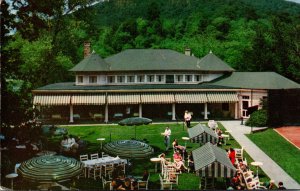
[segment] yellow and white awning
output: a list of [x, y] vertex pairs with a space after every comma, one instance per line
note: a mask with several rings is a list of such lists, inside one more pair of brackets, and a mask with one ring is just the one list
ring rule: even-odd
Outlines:
[[72, 98], [72, 104], [75, 105], [104, 105], [105, 103], [105, 94], [81, 94], [77, 95], [73, 95]]
[[69, 105], [71, 100], [70, 101], [71, 97], [70, 95], [35, 95], [33, 100], [33, 104], [36, 105], [40, 105], [44, 106], [49, 105]]
[[234, 92], [209, 92], [207, 93], [208, 103], [227, 103], [238, 102], [238, 97], [236, 93]]
[[118, 93], [114, 94], [109, 94], [107, 99], [108, 103], [108, 104], [112, 105], [123, 104], [139, 104], [141, 102], [140, 95], [141, 94], [121, 94]]
[[164, 104], [175, 103], [174, 93], [145, 93], [145, 94], [141, 94], [141, 103], [144, 104]]
[[207, 101], [207, 97], [205, 91], [204, 93], [200, 92], [191, 92], [189, 93], [176, 93], [175, 95], [175, 99], [176, 103], [206, 103]]

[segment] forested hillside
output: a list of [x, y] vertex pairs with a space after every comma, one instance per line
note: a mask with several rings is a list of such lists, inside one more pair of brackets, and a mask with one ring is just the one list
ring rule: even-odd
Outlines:
[[[16, 16], [9, 12], [7, 3], [3, 0], [1, 5], [2, 73], [1, 77], [3, 90], [2, 94], [2, 120], [9, 122], [13, 111], [15, 116], [23, 118], [25, 111], [32, 106], [31, 90], [50, 83], [65, 81], [74, 81], [74, 77], [68, 70], [80, 61], [83, 57], [82, 45], [84, 41], [91, 41], [93, 50], [104, 58], [108, 56], [129, 48], [166, 48], [183, 52], [185, 47], [190, 47], [195, 56], [200, 57], [205, 55], [211, 50], [238, 71], [274, 71], [300, 83], [300, 5], [282, 0], [147, 0], [116, 0], [106, 1], [90, 7], [86, 6], [94, 0], [79, 0], [75, 1], [53, 0], [46, 1], [30, 0], [15, 0], [14, 7], [18, 12]], [[16, 28], [16, 33], [8, 36], [9, 30]], [[82, 7], [79, 11], [72, 12], [78, 5]], [[3, 105], [3, 103], [13, 103], [9, 105]]]

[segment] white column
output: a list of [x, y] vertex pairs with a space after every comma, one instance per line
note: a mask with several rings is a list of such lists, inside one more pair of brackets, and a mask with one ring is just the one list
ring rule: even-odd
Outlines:
[[108, 121], [108, 104], [106, 104], [105, 107], [105, 117], [104, 122], [107, 123]]
[[139, 117], [142, 117], [142, 104], [139, 104]]
[[207, 112], [207, 103], [204, 103], [204, 119], [208, 119]]
[[238, 103], [240, 102], [236, 102], [235, 105], [235, 119], [238, 119]]
[[173, 103], [172, 106], [172, 120], [176, 120], [176, 115], [175, 117], [176, 111], [175, 103]]
[[69, 122], [72, 123], [74, 122], [73, 117], [73, 105], [71, 103], [70, 108], [70, 118]]

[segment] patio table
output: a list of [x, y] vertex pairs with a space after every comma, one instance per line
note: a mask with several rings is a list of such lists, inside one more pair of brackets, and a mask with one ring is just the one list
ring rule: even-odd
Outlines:
[[118, 157], [114, 157], [108, 156], [109, 157], [104, 157], [96, 159], [89, 160], [83, 161], [81, 162], [85, 165], [83, 166], [86, 167], [92, 166], [96, 164], [100, 164], [100, 165], [109, 163], [124, 162], [126, 164], [127, 164], [127, 160], [126, 159], [122, 159]]

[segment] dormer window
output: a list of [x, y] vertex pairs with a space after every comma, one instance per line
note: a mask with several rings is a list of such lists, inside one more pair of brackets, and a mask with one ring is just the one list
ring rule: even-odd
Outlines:
[[147, 82], [154, 82], [154, 75], [147, 75]]
[[129, 75], [131, 76], [127, 76], [127, 83], [134, 83], [135, 81], [135, 76], [133, 75]]
[[97, 83], [97, 76], [89, 76], [89, 83], [93, 84]]
[[137, 78], [137, 82], [141, 83], [145, 81], [145, 76], [143, 75], [138, 75]]
[[124, 83], [125, 81], [125, 76], [117, 76], [117, 82], [120, 83]]
[[79, 83], [83, 83], [83, 76], [78, 76], [77, 79], [78, 84]]

